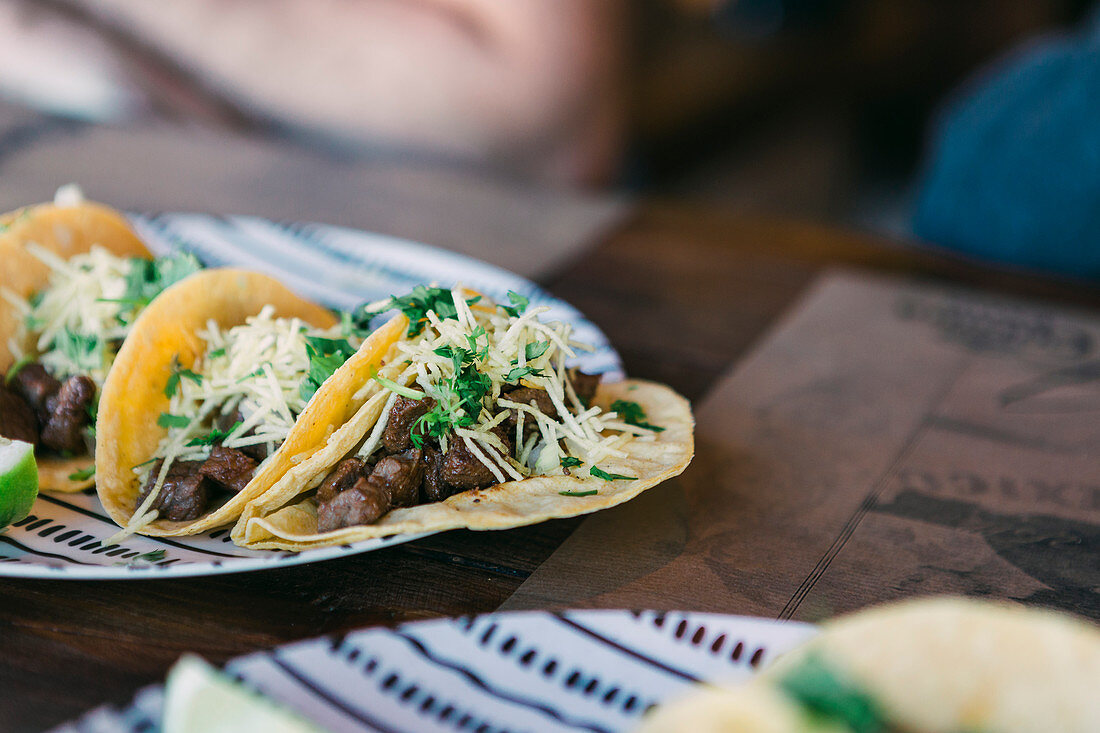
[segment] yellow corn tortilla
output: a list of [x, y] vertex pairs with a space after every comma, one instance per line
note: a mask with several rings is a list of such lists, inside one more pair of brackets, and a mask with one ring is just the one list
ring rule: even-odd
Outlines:
[[[168, 408], [169, 400], [163, 391], [174, 357], [183, 368], [190, 368], [206, 347], [196, 333], [211, 320], [224, 329], [239, 325], [267, 305], [273, 305], [277, 317], [297, 318], [318, 328], [329, 328], [337, 322], [332, 312], [300, 298], [269, 276], [240, 270], [222, 269], [199, 272], [170, 287], [142, 312], [118, 355], [103, 390], [97, 419], [96, 484], [99, 497], [108, 514], [122, 526], [132, 517], [141, 488], [132, 468], [151, 458], [167, 430], [157, 425], [157, 417]], [[197, 533], [234, 521], [248, 501], [260, 495], [293, 466], [311, 456], [322, 443], [326, 434], [345, 422], [355, 410], [347, 384], [362, 383], [406, 326], [399, 317], [371, 335], [354, 355], [324, 383], [299, 416], [285, 442], [260, 467], [248, 485], [225, 504], [195, 521], [158, 520], [140, 530], [141, 534], [167, 536]]]
[[[329, 438], [312, 460], [300, 463], [247, 508], [232, 531], [236, 543], [258, 549], [281, 549], [294, 551], [397, 534], [432, 532], [461, 528], [480, 530], [505, 529], [597, 511], [629, 500], [645, 490], [684, 471], [694, 454], [693, 419], [689, 402], [666, 385], [637, 380], [600, 385], [594, 403], [605, 408], [619, 398], [640, 403], [649, 422], [666, 428], [651, 439], [634, 439], [623, 446], [626, 457], [608, 458], [599, 463], [604, 471], [638, 477], [633, 481], [610, 481], [588, 476], [536, 476], [454, 495], [443, 501], [390, 511], [375, 524], [342, 528], [328, 533], [317, 533], [316, 507], [312, 498], [295, 499], [318, 486], [335, 464], [363, 440], [380, 415], [388, 394], [376, 391], [353, 418]], [[563, 496], [560, 491], [581, 492], [594, 489], [599, 493], [589, 496]]]
[[[893, 726], [911, 733], [999, 733], [1095, 733], [1100, 714], [1100, 627], [1066, 614], [1014, 605], [957, 598], [929, 598], [884, 605], [837, 619], [822, 626], [822, 633], [779, 659], [749, 684], [733, 690], [705, 689], [664, 706], [650, 715], [638, 733], [662, 733], [675, 730], [734, 731], [741, 733], [808, 733], [822, 730], [804, 708], [779, 688], [779, 680], [808, 659], [820, 660], [871, 699]], [[785, 707], [787, 711], [769, 722], [783, 721], [782, 727], [768, 724], [740, 725], [743, 719], [762, 704]]]
[[[33, 242], [65, 259], [89, 251], [95, 244], [119, 256], [151, 259], [152, 255], [130, 227], [125, 218], [113, 209], [94, 203], [85, 203], [74, 206], [58, 206], [48, 202], [0, 215], [0, 260], [3, 264], [0, 286], [25, 299], [48, 284], [50, 267], [26, 250], [26, 243]], [[94, 485], [94, 478], [77, 481], [69, 479], [70, 474], [88, 469], [95, 463], [92, 456], [64, 458], [46, 455], [37, 457], [40, 488], [47, 491], [74, 492]], [[9, 343], [16, 331], [22, 315], [6, 299], [0, 299], [0, 375], [6, 374], [14, 359]]]

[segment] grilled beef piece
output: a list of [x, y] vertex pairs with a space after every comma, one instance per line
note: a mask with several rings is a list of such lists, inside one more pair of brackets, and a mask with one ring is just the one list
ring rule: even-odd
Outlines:
[[20, 395], [4, 386], [0, 379], [0, 435], [11, 440], [17, 440], [34, 444], [38, 444], [39, 436], [36, 418], [32, 409]]
[[421, 487], [421, 503], [427, 503], [441, 501], [456, 493], [457, 489], [446, 484], [442, 478], [443, 454], [437, 448], [431, 445], [426, 445], [424, 449], [424, 475]]
[[[444, 484], [455, 493], [466, 490], [482, 488], [495, 484], [497, 480], [487, 466], [480, 461], [468, 447], [466, 441], [457, 435], [452, 435], [448, 442], [448, 450], [443, 454], [440, 476]], [[510, 430], [504, 422], [490, 431], [497, 436], [507, 449], [509, 453], [513, 453], [513, 443]], [[497, 450], [479, 444], [478, 448], [486, 453]]]
[[[200, 472], [204, 461], [176, 461], [171, 464], [162, 487], [151, 507], [158, 510], [161, 518], [177, 521], [195, 520], [203, 514], [209, 501], [210, 481]], [[163, 464], [163, 460], [158, 460], [153, 466], [146, 483], [138, 497], [136, 507], [140, 506], [155, 485]]]
[[[423, 478], [424, 464], [421, 451], [412, 450], [399, 454], [385, 457], [379, 460], [368, 478], [358, 477], [352, 486], [318, 505], [318, 531], [323, 532], [346, 527], [373, 523], [394, 508], [414, 505], [417, 501], [421, 482]], [[345, 483], [351, 474], [349, 467], [341, 480]]]
[[571, 369], [569, 372], [569, 377], [575, 392], [580, 400], [586, 407], [590, 406], [596, 392], [602, 375], [597, 374], [593, 375], [587, 374], [576, 369]]
[[244, 489], [253, 476], [258, 462], [239, 450], [217, 445], [212, 450], [210, 455], [202, 464], [200, 471], [202, 475], [228, 490], [237, 493]]
[[43, 445], [59, 452], [63, 451], [78, 454], [86, 451], [83, 429], [92, 421], [88, 411], [95, 397], [95, 384], [89, 377], [82, 375], [75, 375], [68, 378], [54, 397], [47, 399], [48, 417], [41, 429], [41, 440]]
[[39, 362], [31, 362], [20, 369], [13, 377], [12, 384], [14, 389], [33, 410], [41, 427], [48, 422], [50, 410], [47, 405], [47, 401], [58, 393], [61, 387], [61, 383], [47, 372]]
[[316, 498], [319, 504], [330, 501], [339, 494], [351, 488], [359, 478], [365, 478], [363, 461], [354, 457], [342, 460], [326, 478], [318, 488]]
[[[558, 415], [557, 411], [550, 397], [545, 390], [526, 387], [520, 387], [513, 390], [505, 395], [506, 399], [521, 404], [527, 405], [532, 404], [538, 409], [552, 419], [556, 419]], [[531, 422], [531, 418], [528, 417], [524, 422]], [[514, 425], [514, 414], [512, 420]]]
[[395, 453], [407, 450], [412, 446], [410, 435], [411, 428], [419, 418], [435, 407], [436, 401], [430, 397], [425, 397], [419, 400], [398, 396], [391, 409], [387, 425], [383, 433], [382, 443], [389, 452]]
[[[268, 457], [268, 449], [265, 443], [241, 446], [234, 448], [257, 462], [261, 462]], [[245, 418], [239, 409], [229, 415], [221, 415], [216, 422], [217, 429], [224, 431], [229, 431], [232, 427], [238, 423], [243, 423]], [[255, 434], [255, 429], [253, 428], [244, 433], [242, 437], [251, 436]]]

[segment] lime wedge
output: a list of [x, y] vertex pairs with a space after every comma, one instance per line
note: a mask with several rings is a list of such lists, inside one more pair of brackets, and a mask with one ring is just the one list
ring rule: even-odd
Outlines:
[[268, 699], [243, 687], [196, 656], [186, 654], [171, 669], [167, 679], [162, 727], [163, 733], [239, 733], [243, 731], [263, 731], [267, 733], [325, 733], [322, 729], [302, 719], [296, 714]]
[[13, 522], [21, 520], [27, 516], [38, 493], [38, 473], [32, 444], [0, 437], [0, 530]]

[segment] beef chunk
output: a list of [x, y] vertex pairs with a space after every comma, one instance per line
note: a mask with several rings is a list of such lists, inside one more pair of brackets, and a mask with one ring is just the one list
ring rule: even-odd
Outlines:
[[[201, 472], [203, 461], [176, 461], [171, 464], [161, 489], [151, 507], [160, 511], [160, 517], [175, 521], [195, 520], [203, 514], [209, 501], [210, 483]], [[153, 466], [148, 479], [138, 498], [136, 506], [140, 506], [154, 486], [160, 473], [164, 461], [158, 460]]]
[[586, 406], [590, 406], [594, 397], [601, 379], [601, 375], [597, 374], [593, 375], [587, 374], [576, 369], [570, 369], [569, 376], [573, 388], [581, 402]]
[[44, 425], [48, 422], [49, 412], [46, 402], [58, 394], [62, 384], [47, 372], [41, 363], [31, 362], [23, 367], [13, 376], [12, 385], [14, 389], [34, 411], [40, 425]]
[[506, 395], [506, 399], [521, 404], [532, 404], [538, 409], [552, 419], [556, 419], [558, 414], [552, 400], [545, 390], [526, 387], [521, 387], [511, 391]]
[[[235, 449], [258, 462], [261, 462], [267, 458], [268, 454], [267, 443], [259, 443], [250, 445], [240, 446]], [[243, 423], [245, 418], [239, 409], [229, 415], [220, 415], [216, 422], [217, 429], [224, 431], [228, 431], [238, 423]], [[253, 428], [244, 433], [241, 437], [246, 437], [255, 435], [255, 429]]]
[[436, 401], [430, 397], [425, 397], [419, 400], [398, 396], [391, 409], [388, 422], [383, 434], [382, 443], [390, 453], [395, 453], [405, 451], [411, 447], [410, 431], [417, 420], [434, 408]]
[[419, 488], [423, 478], [424, 464], [421, 451], [413, 449], [402, 453], [384, 457], [378, 461], [368, 479], [370, 483], [381, 487], [390, 494], [393, 507], [414, 505], [418, 500]]
[[4, 386], [0, 379], [0, 435], [11, 440], [17, 440], [34, 444], [38, 444], [39, 436], [36, 418], [32, 409], [20, 395]]
[[57, 451], [65, 451], [75, 454], [83, 453], [86, 449], [83, 432], [83, 428], [89, 424], [91, 419], [87, 412], [95, 397], [95, 384], [89, 377], [82, 375], [74, 375], [65, 381], [55, 397], [47, 399], [48, 417], [41, 430], [41, 442], [47, 447]]
[[203, 464], [200, 470], [201, 474], [226, 489], [236, 493], [244, 489], [253, 476], [257, 465], [257, 461], [238, 450], [218, 445], [213, 447], [211, 454]]
[[[452, 436], [442, 460], [441, 475], [442, 480], [449, 488], [461, 491], [486, 487], [496, 483], [496, 479], [488, 468], [468, 448], [465, 440], [457, 436]], [[478, 446], [484, 450], [484, 446]]]
[[443, 480], [442, 474], [443, 460], [443, 453], [429, 445], [424, 448], [424, 474], [421, 486], [421, 503], [441, 501], [456, 493], [456, 489], [447, 485]]
[[390, 509], [388, 495], [363, 477], [359, 477], [351, 488], [338, 494], [330, 500], [319, 504], [317, 514], [319, 532], [326, 532], [349, 526], [365, 525], [374, 523]]
[[318, 506], [318, 531], [325, 532], [344, 527], [373, 523], [394, 508], [413, 505], [417, 502], [420, 484], [423, 478], [424, 464], [421, 451], [411, 450], [398, 455], [388, 456], [379, 460], [368, 478], [360, 476], [350, 488], [340, 492], [327, 501], [321, 500]]
[[316, 496], [318, 503], [331, 501], [336, 495], [350, 489], [359, 478], [365, 478], [363, 461], [355, 457], [351, 457], [339, 462], [333, 471], [329, 474], [318, 488]]

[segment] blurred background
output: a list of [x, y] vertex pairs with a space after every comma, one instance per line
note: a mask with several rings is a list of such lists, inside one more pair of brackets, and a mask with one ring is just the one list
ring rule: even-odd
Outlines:
[[[584, 195], [665, 197], [727, 210], [761, 212], [875, 230], [1018, 265], [1080, 273], [1092, 265], [1100, 143], [1097, 138], [1100, 84], [1092, 84], [1091, 3], [1080, 0], [212, 0], [160, 3], [143, 0], [0, 0], [0, 94], [7, 122], [0, 137], [0, 170], [7, 178], [31, 166], [3, 168], [17, 149], [48, 139], [74, 140], [90, 128], [120, 131], [171, 130], [180, 138], [222, 135], [270, 156], [337, 161], [345, 168], [465, 171], [512, 188], [535, 187]], [[1033, 238], [1002, 244], [1046, 215], [1066, 216], [1066, 196], [1050, 187], [1064, 185], [1068, 174], [1080, 214], [1063, 234], [1073, 255], [1051, 259]], [[1007, 214], [1020, 199], [1035, 202], [1026, 222]], [[1065, 68], [1038, 81], [1030, 68], [1051, 66], [1052, 53]], [[1079, 175], [1051, 170], [1060, 157], [1087, 169]], [[960, 191], [975, 198], [964, 213], [952, 208]], [[1044, 156], [1038, 161], [1017, 157], [1039, 144]], [[1066, 125], [1073, 125], [1075, 145], [1065, 150]], [[116, 205], [149, 205], [139, 194]]]

